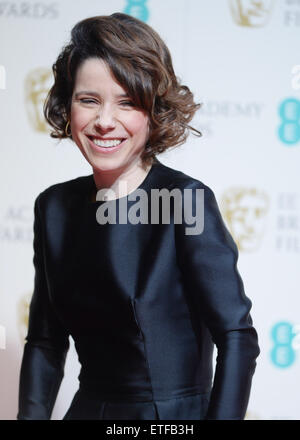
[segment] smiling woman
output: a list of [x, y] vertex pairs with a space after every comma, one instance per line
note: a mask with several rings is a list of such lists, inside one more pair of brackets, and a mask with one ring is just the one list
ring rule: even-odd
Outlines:
[[[169, 50], [155, 31], [144, 23], [125, 14], [117, 13], [108, 16], [91, 17], [77, 23], [72, 30], [70, 43], [64, 47], [53, 66], [55, 80], [44, 104], [45, 117], [53, 129], [51, 137], [71, 139], [92, 168], [94, 173], [50, 186], [37, 196], [34, 207], [34, 258], [35, 276], [33, 296], [30, 305], [29, 322], [20, 375], [18, 419], [50, 419], [63, 376], [70, 335], [74, 341], [80, 364], [79, 387], [63, 419], [155, 420], [244, 419], [259, 348], [250, 313], [251, 301], [245, 294], [242, 281], [237, 268], [238, 249], [222, 219], [213, 191], [201, 181], [162, 164], [155, 156], [184, 142], [190, 131], [201, 134], [189, 125], [199, 105], [194, 102], [193, 94], [175, 75]], [[118, 195], [106, 204], [115, 205], [116, 221], [98, 221], [97, 212], [103, 209], [108, 191]], [[193, 213], [202, 226], [189, 234]], [[169, 204], [168, 218], [160, 209], [162, 195]], [[138, 209], [134, 202], [142, 192], [146, 203]], [[213, 345], [218, 349], [216, 371], [213, 375]], [[159, 204], [152, 204], [153, 189], [159, 196]], [[102, 201], [95, 196], [98, 190], [105, 193]], [[201, 194], [201, 209], [199, 209], [197, 194]]]
[[86, 159], [92, 166], [97, 189], [113, 188], [119, 196], [125, 195], [118, 192], [117, 187], [122, 179], [127, 182], [129, 192], [136, 188], [146, 177], [157, 154], [184, 143], [190, 131], [199, 136], [200, 132], [189, 125], [196, 111], [201, 105], [194, 102], [192, 93], [187, 86], [181, 85], [173, 70], [171, 55], [166, 45], [155, 31], [146, 24], [125, 14], [116, 13], [109, 16], [92, 17], [81, 21], [73, 28], [71, 41], [62, 51], [53, 67], [55, 82], [48, 95], [44, 105], [45, 118], [54, 129], [50, 136], [60, 138], [69, 137], [75, 142]]
[[97, 58], [90, 58], [82, 63], [77, 71], [71, 106], [71, 127], [72, 137], [93, 169], [95, 181], [98, 188], [108, 187], [113, 188], [120, 179], [128, 181], [129, 189], [136, 187], [149, 171], [151, 165], [142, 169], [142, 162], [140, 157], [149, 138], [149, 118], [143, 109], [135, 107], [122, 86], [115, 80], [108, 66], [104, 61]]
[[[53, 66], [53, 70], [56, 80], [47, 97], [44, 107], [45, 118], [54, 129], [50, 136], [61, 138], [66, 137], [65, 128], [66, 124], [70, 118], [72, 98], [78, 70], [84, 61], [94, 58], [105, 62], [111, 74], [135, 107], [146, 112], [149, 117], [149, 125], [150, 131], [148, 140], [142, 155], [142, 160], [151, 163], [155, 155], [172, 147], [178, 146], [185, 142], [189, 131], [201, 137], [201, 132], [188, 125], [201, 105], [194, 102], [192, 93], [187, 86], [180, 84], [180, 80], [175, 75], [169, 50], [158, 34], [148, 25], [126, 14], [116, 13], [109, 16], [92, 17], [81, 21], [72, 29], [72, 38], [70, 44], [66, 45]], [[97, 78], [94, 74], [92, 86], [85, 89], [93, 92], [89, 96], [98, 97], [97, 89], [93, 87]]]

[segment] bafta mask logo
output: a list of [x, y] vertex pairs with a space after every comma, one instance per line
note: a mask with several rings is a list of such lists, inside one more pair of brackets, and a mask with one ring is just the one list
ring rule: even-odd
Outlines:
[[234, 20], [238, 25], [248, 27], [261, 27], [266, 25], [270, 17], [273, 8], [276, 0], [229, 0], [230, 9]]
[[43, 114], [43, 105], [48, 92], [52, 84], [53, 77], [51, 70], [44, 68], [37, 68], [29, 73], [25, 79], [25, 103], [27, 111], [30, 124], [35, 131], [42, 132], [49, 132], [48, 125]]
[[259, 191], [255, 188], [250, 188], [234, 187], [236, 188], [231, 188], [224, 193], [220, 203], [222, 214], [228, 225], [230, 231], [240, 251], [256, 251], [259, 247], [264, 234], [266, 217], [269, 207], [269, 201], [267, 196], [264, 192]]
[[17, 312], [18, 328], [21, 341], [22, 344], [26, 343], [25, 342], [25, 338], [27, 335], [28, 326], [29, 312], [29, 308], [32, 295], [32, 293], [27, 293], [20, 298], [17, 304]]

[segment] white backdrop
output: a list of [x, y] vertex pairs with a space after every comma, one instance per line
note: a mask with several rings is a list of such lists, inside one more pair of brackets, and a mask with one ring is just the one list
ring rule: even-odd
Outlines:
[[[102, 0], [56, 1], [0, 1], [0, 90], [1, 134], [0, 167], [1, 172], [0, 243], [0, 419], [15, 419], [17, 411], [18, 381], [25, 334], [29, 300], [33, 289], [33, 201], [42, 190], [53, 184], [91, 173], [91, 169], [74, 143], [69, 140], [58, 142], [50, 138], [41, 112], [44, 97], [52, 82], [51, 66], [63, 46], [69, 39], [71, 29], [80, 20], [89, 16], [110, 14], [117, 11], [129, 13], [147, 22], [158, 31], [169, 47], [172, 54], [176, 73], [204, 105], [192, 122], [205, 135], [199, 139], [191, 136], [185, 145], [158, 157], [164, 164], [180, 170], [206, 183], [215, 193], [225, 220], [240, 249], [239, 268], [247, 294], [253, 302], [252, 317], [259, 336], [261, 353], [258, 359], [246, 419], [300, 419], [300, 394], [298, 388], [300, 377], [300, 302], [299, 298], [300, 212], [299, 162], [300, 158], [300, 81], [299, 72], [300, 0], [266, 0], [258, 2], [237, 0]], [[69, 405], [78, 384], [79, 364], [72, 344], [68, 355], [64, 378], [53, 413], [53, 419], [61, 419]]]

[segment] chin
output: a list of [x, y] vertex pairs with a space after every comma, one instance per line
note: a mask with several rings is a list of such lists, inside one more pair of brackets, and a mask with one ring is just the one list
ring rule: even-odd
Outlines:
[[134, 155], [136, 156], [124, 157], [124, 158], [120, 156], [118, 157], [107, 157], [102, 158], [99, 157], [95, 158], [95, 157], [91, 158], [92, 165], [95, 170], [104, 171], [120, 169], [121, 172], [124, 169], [129, 168], [134, 164], [138, 164], [141, 160], [139, 154], [138, 156]]
[[119, 161], [113, 158], [107, 158], [101, 159], [103, 158], [97, 160], [93, 159], [95, 160], [90, 161], [90, 163], [95, 171], [112, 171], [118, 169], [122, 170], [122, 169], [128, 165], [129, 164], [125, 161], [119, 160]]

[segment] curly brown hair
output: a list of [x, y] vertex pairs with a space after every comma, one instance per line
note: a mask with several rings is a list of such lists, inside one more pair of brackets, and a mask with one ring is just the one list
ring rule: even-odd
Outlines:
[[71, 31], [71, 40], [62, 50], [52, 68], [54, 76], [54, 83], [47, 96], [43, 109], [46, 120], [55, 130], [50, 132], [50, 137], [62, 139], [68, 137], [65, 132], [66, 124], [70, 118], [71, 103], [77, 69], [86, 59], [97, 57], [106, 62], [115, 78], [126, 91], [136, 107], [146, 110], [149, 117], [150, 125], [150, 136], [141, 157], [143, 162], [151, 162], [156, 155], [185, 142], [190, 130], [197, 136], [203, 136], [200, 132], [188, 124], [202, 104], [195, 103], [193, 94], [187, 86], [180, 84], [180, 80], [175, 75], [169, 50], [158, 34], [147, 24], [131, 16], [121, 13], [115, 13], [109, 16], [96, 16], [85, 19], [77, 23]]

